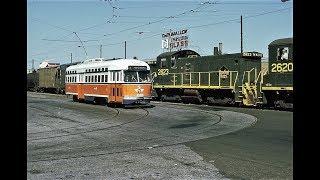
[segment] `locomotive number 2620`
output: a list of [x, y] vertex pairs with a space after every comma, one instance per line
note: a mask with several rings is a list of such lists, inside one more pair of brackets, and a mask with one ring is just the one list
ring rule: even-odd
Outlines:
[[292, 72], [293, 70], [293, 63], [273, 63], [272, 65], [271, 63], [272, 70], [271, 68], [271, 72], [282, 72], [280, 73], [287, 72]]

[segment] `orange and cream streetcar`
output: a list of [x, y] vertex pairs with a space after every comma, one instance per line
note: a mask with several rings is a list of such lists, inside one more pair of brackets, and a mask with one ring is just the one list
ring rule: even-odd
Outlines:
[[151, 88], [150, 67], [146, 62], [134, 59], [128, 59], [108, 60], [101, 58], [94, 59], [90, 59], [76, 65], [70, 66], [66, 69], [66, 80], [65, 78], [66, 85], [65, 90], [66, 94], [73, 95], [73, 100], [81, 102], [84, 101], [92, 101], [96, 103], [105, 103], [112, 105], [120, 104], [126, 106], [137, 105], [149, 105], [151, 98]]

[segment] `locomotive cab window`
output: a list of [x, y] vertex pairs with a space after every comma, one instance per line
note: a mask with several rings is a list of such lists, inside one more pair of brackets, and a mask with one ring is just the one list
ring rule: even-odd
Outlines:
[[160, 67], [162, 68], [166, 67], [166, 58], [162, 58], [160, 62]]
[[171, 68], [176, 68], [176, 59], [177, 58], [173, 57], [171, 59]]
[[277, 60], [279, 61], [283, 61], [288, 60], [289, 52], [289, 48], [287, 47], [280, 47], [282, 48], [278, 48], [277, 51]]

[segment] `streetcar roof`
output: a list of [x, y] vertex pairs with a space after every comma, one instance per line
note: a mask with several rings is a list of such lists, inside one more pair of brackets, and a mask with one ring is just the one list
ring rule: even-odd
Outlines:
[[150, 66], [145, 62], [140, 60], [132, 59], [124, 59], [112, 60], [108, 60], [101, 58], [95, 58], [97, 59], [92, 59], [86, 60], [79, 64], [70, 66], [65, 70], [69, 71], [73, 71], [76, 70], [79, 72], [85, 72], [86, 69], [95, 68], [108, 68], [108, 70], [127, 70], [129, 66], [146, 66], [148, 71], [149, 69], [150, 71]]

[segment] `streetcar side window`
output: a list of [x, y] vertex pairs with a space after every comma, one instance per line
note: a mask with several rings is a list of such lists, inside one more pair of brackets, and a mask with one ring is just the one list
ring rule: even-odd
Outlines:
[[104, 82], [104, 75], [101, 75], [101, 82]]
[[116, 80], [119, 81], [120, 76], [120, 72], [117, 72], [116, 75]]
[[95, 75], [95, 78], [94, 82], [97, 82], [97, 75]]
[[100, 75], [98, 75], [98, 82], [100, 82]]
[[105, 82], [108, 82], [108, 75], [105, 75]]

